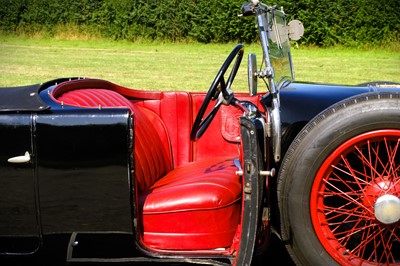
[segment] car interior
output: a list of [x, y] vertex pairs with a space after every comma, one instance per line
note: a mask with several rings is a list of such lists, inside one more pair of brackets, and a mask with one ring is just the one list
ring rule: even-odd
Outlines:
[[[51, 95], [57, 104], [82, 108], [128, 108], [133, 116], [133, 133], [134, 139], [133, 156], [134, 196], [138, 235], [141, 243], [146, 249], [157, 252], [202, 250], [209, 252], [227, 252], [234, 244], [235, 235], [240, 229], [242, 201], [242, 178], [236, 173], [238, 169], [233, 160], [240, 160], [241, 152], [238, 117], [241, 115], [241, 111], [232, 106], [223, 106], [203, 137], [195, 142], [190, 140], [191, 126], [204, 97], [204, 93], [141, 91], [125, 88], [103, 80], [91, 79], [79, 79], [61, 83], [54, 88]], [[239, 94], [239, 98], [250, 99], [249, 95]]]

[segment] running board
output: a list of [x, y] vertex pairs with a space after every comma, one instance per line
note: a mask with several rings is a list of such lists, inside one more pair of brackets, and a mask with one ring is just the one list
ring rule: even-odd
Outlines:
[[175, 263], [179, 263], [203, 265], [207, 265], [226, 266], [231, 265], [230, 260], [224, 260], [228, 262], [222, 262], [221, 260], [200, 258], [187, 258], [181, 257], [163, 258], [147, 257], [140, 253], [135, 247], [134, 235], [126, 232], [72, 232], [68, 246], [66, 260], [68, 264], [80, 264], [89, 263], [98, 265], [110, 263], [117, 264], [145, 264], [151, 265], [151, 263], [161, 264], [164, 263], [168, 265]]

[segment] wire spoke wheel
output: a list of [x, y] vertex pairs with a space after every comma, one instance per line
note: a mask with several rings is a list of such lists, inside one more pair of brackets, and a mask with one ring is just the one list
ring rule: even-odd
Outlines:
[[310, 121], [298, 134], [289, 147], [280, 166], [277, 187], [281, 237], [289, 253], [296, 264], [303, 265], [400, 265], [400, 93], [386, 92], [365, 93], [346, 99], [331, 106]]
[[[312, 186], [312, 192], [310, 202], [310, 212], [314, 229], [321, 243], [330, 255], [342, 264], [360, 265], [364, 263], [374, 265], [380, 264], [393, 265], [400, 262], [400, 226], [399, 219], [400, 207], [399, 203], [400, 193], [400, 130], [378, 130], [357, 136], [344, 143], [327, 158], [319, 170]], [[387, 206], [380, 207], [378, 202], [385, 202]]]

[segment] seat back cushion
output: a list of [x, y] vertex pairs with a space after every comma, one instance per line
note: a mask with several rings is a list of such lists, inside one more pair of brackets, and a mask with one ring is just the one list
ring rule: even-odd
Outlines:
[[192, 119], [191, 104], [191, 97], [189, 93], [181, 91], [168, 91], [166, 92], [160, 92], [158, 99], [148, 99], [135, 102], [135, 105], [140, 105], [154, 112], [164, 121], [172, 147], [174, 168], [192, 161], [192, 143], [190, 140], [190, 133], [193, 121]]
[[111, 90], [95, 88], [81, 88], [67, 91], [60, 95], [57, 99], [67, 105], [81, 107], [122, 107], [129, 108], [134, 115], [134, 145], [135, 173], [136, 187], [139, 192], [147, 191], [156, 181], [167, 173], [172, 169], [172, 162], [170, 145], [168, 136], [164, 124], [158, 116], [153, 112], [143, 107], [135, 105], [120, 94]]
[[135, 186], [138, 190], [139, 193], [148, 191], [155, 182], [173, 169], [169, 141], [164, 125], [158, 116], [153, 112], [145, 108], [137, 106], [133, 106], [134, 118], [134, 132], [135, 172]]

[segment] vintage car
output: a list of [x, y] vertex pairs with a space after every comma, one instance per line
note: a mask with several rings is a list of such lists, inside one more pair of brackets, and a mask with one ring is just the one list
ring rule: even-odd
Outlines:
[[[69, 240], [64, 252], [67, 263], [177, 263], [216, 265], [248, 265], [258, 262], [254, 258], [268, 252], [271, 235], [275, 233], [286, 247], [294, 262], [301, 265], [400, 265], [400, 84], [367, 83], [358, 86], [294, 83], [289, 37], [298, 40], [304, 31], [299, 20], [287, 24], [282, 10], [255, 0], [242, 6], [242, 15], [256, 17], [263, 54], [262, 64], [258, 67], [254, 53], [248, 56], [249, 93], [235, 93], [230, 89], [244, 54], [243, 44], [238, 44], [229, 55], [218, 72], [207, 93], [176, 91], [144, 91], [122, 87], [104, 80], [85, 78], [63, 78], [35, 85], [0, 89], [0, 260], [20, 256], [30, 259], [47, 247], [52, 236], [67, 235]], [[257, 80], [262, 80], [265, 90], [257, 92]]]

